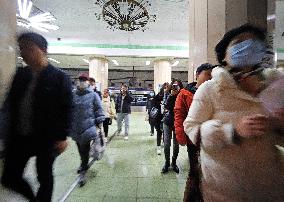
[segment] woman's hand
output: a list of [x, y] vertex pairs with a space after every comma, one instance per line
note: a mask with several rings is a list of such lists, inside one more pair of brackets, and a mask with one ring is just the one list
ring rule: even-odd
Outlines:
[[235, 129], [238, 135], [242, 137], [247, 138], [259, 136], [261, 136], [267, 133], [269, 124], [268, 123], [268, 117], [264, 115], [258, 114], [257, 115], [247, 116], [244, 117], [240, 119], [238, 123], [236, 124]]

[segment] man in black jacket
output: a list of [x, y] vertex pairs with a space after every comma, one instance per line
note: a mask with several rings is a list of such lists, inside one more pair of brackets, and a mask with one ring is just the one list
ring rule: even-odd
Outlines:
[[[49, 64], [46, 56], [47, 50], [47, 42], [45, 38], [38, 34], [29, 32], [22, 34], [18, 37], [18, 41], [21, 55], [25, 62], [30, 66], [23, 68], [19, 68], [16, 73], [13, 82], [2, 109], [2, 113], [7, 117], [6, 122], [0, 124], [6, 124], [6, 152], [3, 173], [1, 180], [2, 185], [15, 191], [21, 194], [31, 201], [51, 201], [53, 189], [53, 164], [57, 156], [65, 150], [67, 146], [66, 138], [69, 133], [71, 126], [72, 96], [71, 82], [68, 76], [60, 70]], [[36, 156], [36, 164], [38, 179], [40, 185], [36, 197], [31, 187], [23, 177], [24, 169], [28, 161], [32, 156]]]
[[127, 140], [128, 140], [129, 130], [129, 116], [131, 112], [131, 103], [133, 100], [128, 91], [128, 88], [126, 84], [123, 84], [121, 87], [121, 92], [118, 96], [116, 100], [115, 107], [116, 107], [117, 119], [118, 129], [117, 133], [120, 134], [122, 129], [122, 122], [124, 119], [125, 123], [125, 134], [124, 139]]

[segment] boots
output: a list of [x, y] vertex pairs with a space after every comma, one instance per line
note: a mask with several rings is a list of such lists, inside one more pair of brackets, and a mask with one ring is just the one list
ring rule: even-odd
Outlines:
[[174, 158], [172, 158], [172, 162], [171, 166], [174, 172], [179, 173], [179, 169], [177, 165], [176, 164], [176, 159]]

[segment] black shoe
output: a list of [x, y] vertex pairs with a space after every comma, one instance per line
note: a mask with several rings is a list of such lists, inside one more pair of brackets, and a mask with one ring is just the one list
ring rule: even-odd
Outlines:
[[79, 187], [83, 187], [86, 183], [86, 178], [85, 174], [81, 174], [81, 177], [79, 181]]
[[179, 169], [177, 165], [176, 164], [172, 164], [172, 168], [175, 173], [179, 173]]
[[87, 171], [88, 169], [88, 167], [83, 166], [85, 167], [81, 166], [77, 169], [77, 174], [80, 174]]
[[165, 174], [166, 173], [169, 171], [169, 166], [165, 164], [162, 169], [161, 173]]

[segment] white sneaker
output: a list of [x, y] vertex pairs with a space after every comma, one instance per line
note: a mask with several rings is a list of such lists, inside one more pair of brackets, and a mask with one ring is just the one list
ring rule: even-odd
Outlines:
[[128, 136], [126, 136], [125, 135], [124, 140], [128, 140]]
[[157, 155], [161, 155], [161, 146], [157, 146]]

